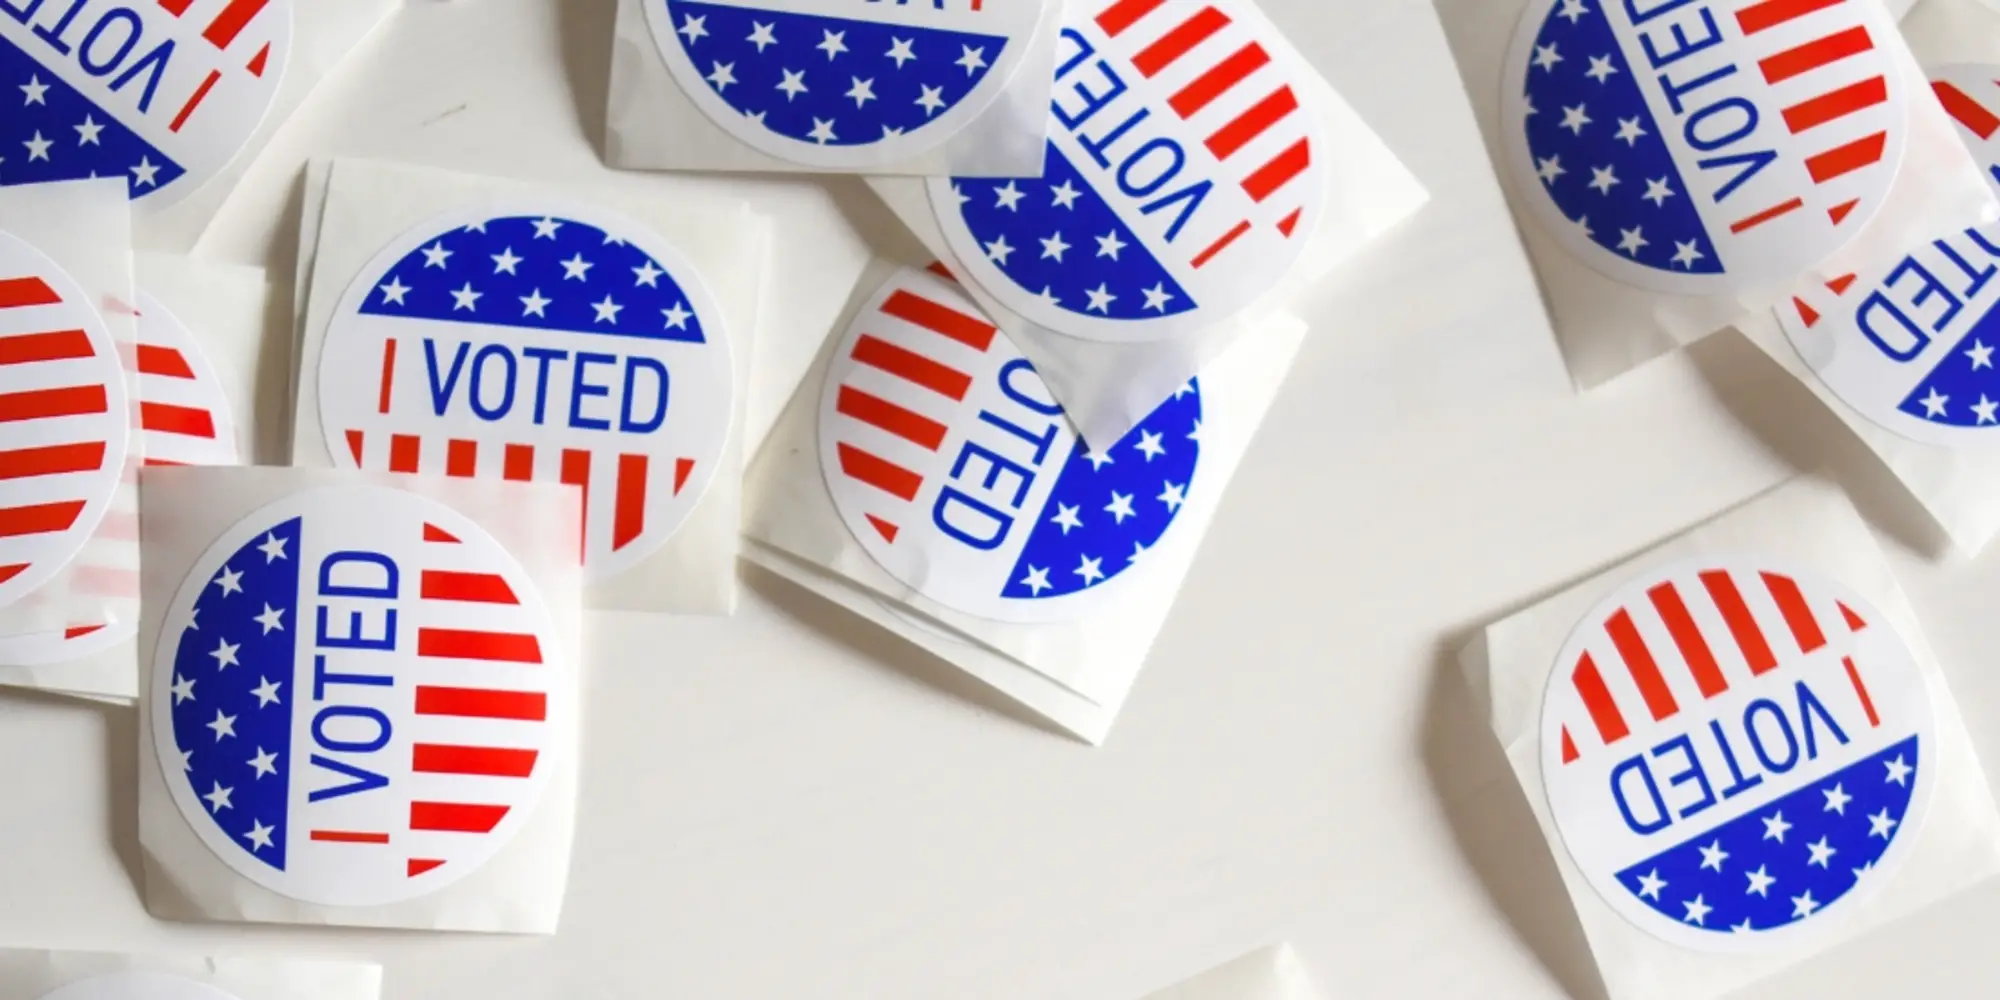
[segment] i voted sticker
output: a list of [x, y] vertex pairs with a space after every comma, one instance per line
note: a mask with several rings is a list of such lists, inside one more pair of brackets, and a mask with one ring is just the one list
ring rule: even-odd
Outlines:
[[707, 117], [756, 150], [806, 166], [859, 169], [904, 160], [941, 145], [986, 110], [1012, 80], [1044, 14], [1048, 0], [926, 0], [918, 3], [842, 0], [648, 0], [644, 7], [659, 49], [684, 92]]
[[570, 708], [562, 643], [527, 572], [491, 536], [455, 511], [415, 494], [375, 486], [341, 486], [300, 493], [267, 506], [231, 528], [198, 560], [167, 610], [153, 667], [149, 709], [164, 777], [183, 816], [217, 857], [250, 881], [297, 900], [339, 906], [380, 905], [436, 892], [482, 866], [528, 821], [563, 749]]
[[101, 177], [126, 177], [132, 196], [170, 203], [199, 188], [233, 160], [260, 126], [278, 90], [289, 55], [292, 29], [292, 0], [9, 0], [0, 3], [0, 144], [0, 186]]
[[1148, 553], [1179, 518], [1198, 472], [1203, 397], [1196, 384], [1186, 385], [1118, 443], [1097, 452], [1087, 447], [1030, 363], [954, 283], [907, 269], [883, 284], [845, 332], [827, 376], [819, 418], [823, 472], [842, 519], [872, 557], [896, 578], [930, 599], [982, 618], [1021, 623], [1081, 618], [1115, 591], [1115, 583], [1143, 573]]
[[1969, 229], [1925, 244], [1865, 276], [1846, 275], [1803, 292], [1776, 308], [1782, 327], [1806, 363], [1834, 394], [1875, 424], [1916, 442], [1959, 448], [2000, 441], [2000, 372], [1995, 370], [1995, 350], [2000, 348], [2000, 251], [2000, 225]]
[[1608, 904], [1637, 926], [1676, 945], [1717, 952], [1780, 948], [1850, 912], [1890, 878], [1915, 839], [1938, 767], [1931, 701], [1910, 648], [1880, 612], [1853, 590], [1808, 571], [1748, 556], [1691, 560], [1641, 574], [1588, 614], [1564, 646], [1548, 688], [1541, 723], [1541, 765], [1555, 823], [1574, 863]]
[[1907, 142], [1908, 95], [1893, 54], [1901, 40], [1885, 9], [1874, 0], [1534, 0], [1524, 16], [1507, 64], [1502, 123], [1513, 173], [1532, 209], [1573, 255], [1614, 279], [1653, 291], [1715, 296], [1797, 277], [1851, 241], [1881, 206], [1900, 168]]
[[1327, 196], [1329, 149], [1319, 120], [1306, 105], [1308, 72], [1254, 10], [1232, 13], [1198, 0], [1093, 0], [1070, 5], [1060, 39], [1046, 171], [1040, 179], [935, 179], [929, 194], [943, 232], [966, 277], [1010, 309], [1043, 328], [1096, 341], [1154, 341], [1188, 335], [1231, 318], [1277, 286], [1295, 265], [1317, 229]]
[[2000, 123], [2000, 65], [1960, 63], [1935, 68], [1930, 71], [1933, 92], [1956, 124], [1958, 133], [1996, 191], [2000, 191]]
[[[136, 380], [145, 466], [234, 465], [240, 462], [235, 424], [220, 380], [189, 330], [155, 298], [139, 291], [138, 341], [128, 375]], [[95, 597], [137, 597], [138, 501], [136, 490], [122, 489], [115, 495], [95, 537], [103, 544], [79, 556], [86, 561], [96, 556], [101, 565], [79, 564], [73, 587]], [[0, 638], [0, 663], [27, 666], [72, 662], [129, 641], [136, 633], [136, 618], [124, 616], [76, 624], [66, 629]]]
[[722, 317], [695, 271], [659, 236], [631, 221], [573, 206], [527, 212], [465, 211], [419, 226], [371, 261], [339, 305], [322, 349], [318, 378], [321, 419], [328, 450], [340, 466], [410, 473], [572, 484], [585, 491], [585, 566], [590, 580], [605, 580], [643, 560], [677, 530], [717, 473], [734, 411], [734, 376]]
[[39, 1000], [238, 1000], [233, 995], [199, 981], [168, 974], [148, 972], [129, 972], [96, 977], [69, 984], [43, 995]]
[[129, 412], [118, 347], [84, 291], [49, 258], [19, 238], [0, 230], [0, 566], [0, 608], [16, 602], [52, 579], [83, 549], [104, 518], [118, 491], [130, 439]]

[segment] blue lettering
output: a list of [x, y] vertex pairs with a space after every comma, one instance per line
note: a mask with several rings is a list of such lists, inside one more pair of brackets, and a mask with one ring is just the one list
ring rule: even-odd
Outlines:
[[[1666, 26], [1674, 47], [1663, 51], [1656, 45], [1654, 34], [1643, 31], [1640, 36], [1641, 45], [1652, 68], [1661, 69], [1689, 56], [1721, 43], [1722, 35], [1710, 9], [1705, 6], [1696, 9], [1694, 20], [1706, 28], [1706, 35], [1692, 40], [1687, 33], [1685, 24], [1677, 23]], [[1693, 0], [1679, 0], [1668, 6], [1655, 8], [1647, 12], [1643, 19], [1633, 13], [1635, 28], [1646, 21], [1683, 6]], [[1632, 14], [1632, 6], [1627, 3], [1628, 14]]]
[[390, 784], [387, 778], [377, 773], [313, 753], [309, 759], [313, 765], [352, 778], [350, 783], [336, 787], [330, 786], [309, 792], [309, 802], [317, 802], [386, 787]]
[[174, 40], [168, 38], [135, 63], [110, 84], [113, 91], [120, 91], [149, 67], [152, 71], [138, 103], [138, 110], [142, 113], [149, 112], [158, 87], [167, 68], [176, 45]]
[[[1013, 518], [990, 506], [961, 492], [953, 487], [947, 486], [941, 491], [933, 510], [933, 522], [946, 534], [971, 547], [982, 550], [994, 550], [1004, 541], [1013, 523]], [[955, 510], [974, 519], [961, 528], [958, 518], [953, 517]]]
[[[1613, 767], [1609, 777], [1611, 791], [1621, 816], [1631, 830], [1641, 835], [1650, 835], [1667, 827], [1673, 820], [1643, 754], [1634, 756]], [[1627, 797], [1625, 776], [1634, 771], [1638, 772], [1650, 802], [1653, 819], [1642, 820], [1635, 814]]]
[[[315, 740], [321, 747], [330, 751], [350, 753], [371, 753], [383, 749], [391, 741], [392, 729], [390, 721], [384, 713], [374, 708], [336, 705], [321, 709], [315, 716], [312, 727]], [[350, 740], [337, 739], [327, 731], [329, 722], [342, 719], [360, 719], [373, 724], [373, 735], [366, 739]]]
[[[491, 422], [502, 419], [510, 412], [514, 402], [516, 380], [518, 373], [517, 365], [510, 350], [501, 345], [490, 344], [481, 348], [473, 358], [471, 381], [468, 395], [471, 408], [476, 417]], [[503, 385], [503, 394], [498, 404], [491, 407], [486, 406], [482, 387], [486, 382], [485, 374], [488, 360], [496, 357], [503, 361], [506, 373]]]
[[[142, 22], [137, 12], [124, 8], [116, 8], [105, 13], [87, 34], [78, 53], [79, 62], [86, 72], [101, 77], [109, 74], [129, 56], [143, 30]], [[114, 56], [107, 60], [94, 60], [92, 56], [102, 48], [97, 44], [114, 20], [126, 24], [128, 28], [126, 37]]]
[[[619, 429], [623, 433], [647, 434], [658, 430], [663, 424], [668, 411], [670, 379], [666, 367], [654, 359], [642, 357], [628, 357], [626, 361]], [[641, 421], [634, 418], [637, 395], [636, 376], [641, 370], [652, 373], [656, 387], [653, 392], [654, 406], [650, 415]]]
[[[325, 655], [316, 654], [313, 693], [314, 701], [323, 701], [327, 698], [326, 689], [331, 685], [351, 685], [369, 687], [394, 687], [394, 677], [363, 674], [337, 673], [328, 670]], [[394, 650], [393, 612], [391, 612], [391, 627], [388, 634], [389, 645], [372, 647]], [[345, 643], [326, 643], [324, 633], [324, 609], [321, 609], [321, 645], [352, 645]]]
[[425, 342], [425, 353], [429, 383], [435, 416], [445, 415], [471, 346], [465, 342], [458, 345], [448, 372], [443, 382], [439, 381], [435, 341], [427, 338]]
[[60, 54], [67, 55], [73, 51], [73, 47], [59, 36], [67, 31], [78, 15], [87, 0], [73, 0], [71, 6], [61, 17], [53, 28], [43, 25], [34, 28], [34, 33], [52, 45]]
[[1732, 745], [1726, 736], [1719, 720], [1711, 720], [1708, 724], [1732, 778], [1731, 784], [1723, 790], [1723, 798], [1731, 798], [1761, 784], [1764, 779], [1761, 775], [1753, 775], [1746, 778], [1742, 771]]
[[533, 422], [538, 426], [544, 425], [545, 417], [550, 364], [554, 361], [568, 360], [569, 351], [535, 347], [528, 347], [521, 350], [524, 356], [536, 362], [536, 378], [533, 415]]
[[617, 356], [586, 352], [577, 352], [573, 371], [569, 415], [569, 424], [572, 428], [591, 430], [610, 430], [611, 424], [608, 419], [584, 417], [582, 413], [584, 399], [591, 397], [609, 397], [609, 386], [586, 383], [588, 369], [591, 364], [616, 364]]
[[1826, 726], [1842, 746], [1850, 741], [1828, 710], [1812, 692], [1803, 680], [1795, 683], [1798, 705], [1801, 717], [1801, 727], [1804, 732], [1807, 759], [1818, 759], [1818, 750], [1814, 722], [1815, 716]]
[[25, 6], [15, 4], [7, 0], [0, 0], [0, 13], [10, 14], [19, 23], [26, 24], [37, 12], [46, 0], [25, 0]]
[[[1744, 729], [1753, 751], [1768, 773], [1785, 774], [1798, 764], [1800, 749], [1790, 721], [1776, 702], [1759, 698], [1746, 707], [1743, 718]], [[1779, 734], [1783, 736], [1787, 749], [1782, 764], [1769, 754], [1765, 736], [1757, 727], [1760, 711], [1766, 717], [1775, 720]]]
[[1677, 787], [1691, 780], [1698, 785], [1702, 798], [1679, 810], [1678, 817], [1684, 819], [1696, 814], [1715, 804], [1717, 800], [1714, 792], [1689, 736], [1681, 734], [1655, 747], [1650, 752], [1655, 759], [1660, 759], [1669, 751], [1679, 751], [1685, 759], [1687, 767], [1678, 773], [1667, 777], [1668, 784], [1672, 787]]

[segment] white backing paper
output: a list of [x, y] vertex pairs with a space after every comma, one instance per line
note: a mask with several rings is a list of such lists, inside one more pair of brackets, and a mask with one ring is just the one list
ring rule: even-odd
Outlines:
[[1181, 983], [1149, 995], [1145, 1000], [1320, 1000], [1324, 996], [1313, 984], [1303, 964], [1289, 944], [1282, 944], [1246, 955], [1210, 970]]
[[53, 994], [59, 1000], [205, 1000], [216, 993], [237, 1000], [378, 1000], [383, 970], [375, 964], [323, 959], [146, 955], [106, 952], [0, 949], [0, 1000], [43, 1000]]

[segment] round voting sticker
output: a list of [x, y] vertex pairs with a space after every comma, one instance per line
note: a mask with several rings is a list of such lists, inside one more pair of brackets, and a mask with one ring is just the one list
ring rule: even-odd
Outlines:
[[657, 45], [682, 89], [705, 115], [746, 144], [767, 154], [811, 167], [858, 168], [895, 163], [939, 146], [984, 112], [1011, 81], [1043, 16], [1048, 0], [933, 0], [893, 4], [845, 0], [646, 0], [645, 8]]
[[1776, 308], [1785, 332], [1806, 363], [1833, 393], [1874, 423], [1913, 441], [1958, 448], [2000, 442], [2000, 375], [1994, 354], [2000, 347], [2000, 263], [2000, 225], [1965, 230], [1923, 245], [1865, 276], [1848, 275], [1804, 291]]
[[734, 375], [721, 316], [694, 270], [656, 235], [631, 221], [575, 207], [519, 213], [461, 212], [419, 227], [379, 254], [344, 297], [326, 336], [318, 372], [320, 414], [329, 451], [341, 466], [460, 477], [556, 481], [583, 488], [586, 522], [585, 567], [591, 580], [607, 579], [641, 561], [676, 531], [716, 475], [734, 412]]
[[1015, 312], [1046, 329], [1099, 341], [1150, 341], [1186, 335], [1228, 319], [1274, 288], [1294, 266], [1316, 229], [1326, 200], [1328, 147], [1319, 120], [1307, 107], [1307, 73], [1265, 22], [1194, 0], [1092, 0], [1072, 5], [1060, 40], [1046, 171], [1040, 179], [936, 179], [929, 193], [942, 229], [967, 278]]
[[1937, 765], [1931, 702], [1910, 649], [1878, 610], [1843, 585], [1764, 558], [1735, 557], [1694, 560], [1643, 573], [1584, 618], [1563, 649], [1547, 690], [1541, 724], [1541, 765], [1555, 823], [1575, 864], [1610, 905], [1638, 927], [1680, 946], [1717, 952], [1777, 948], [1824, 926], [1890, 878], [1922, 820]]
[[301, 493], [271, 504], [231, 528], [198, 560], [166, 612], [149, 691], [154, 735], [165, 779], [183, 816], [217, 856], [244, 877], [291, 898], [328, 905], [367, 906], [399, 901], [436, 891], [480, 867], [527, 821], [555, 763], [568, 713], [561, 644], [549, 613], [523, 568], [477, 525], [441, 504], [407, 492], [374, 486], [340, 486]]
[[204, 983], [174, 975], [146, 972], [128, 972], [97, 977], [69, 984], [43, 995], [40, 1000], [238, 1000], [234, 996]]
[[1076, 619], [1107, 596], [1117, 581], [1134, 575], [1181, 512], [1198, 469], [1202, 392], [1190, 382], [1123, 439], [1100, 452], [1088, 449], [1029, 362], [952, 282], [906, 270], [883, 284], [846, 332], [829, 369], [820, 410], [821, 464], [836, 506], [852, 533], [888, 572], [926, 597], [984, 619], [1027, 622]]
[[234, 159], [261, 124], [278, 90], [291, 45], [291, 0], [161, 0], [157, 3], [122, 3], [115, 0], [25, 0], [0, 5], [0, 104], [9, 110], [0, 120], [0, 186], [100, 177], [126, 177], [133, 197], [172, 202], [200, 187]]
[[1907, 139], [1907, 93], [1891, 48], [1900, 44], [1895, 24], [1875, 0], [1833, 0], [1806, 3], [1753, 0], [1534, 0], [1524, 16], [1507, 64], [1502, 121], [1512, 173], [1534, 211], [1571, 253], [1614, 279], [1654, 291], [1693, 295], [1727, 294], [1763, 283], [1789, 282], [1850, 242], [1881, 206], [1902, 162]]
[[1988, 178], [1989, 184], [2000, 190], [2000, 66], [1959, 63], [1935, 68], [1930, 71], [1933, 92], [1956, 123], [1959, 135]]
[[0, 607], [13, 603], [50, 580], [77, 555], [101, 523], [118, 489], [129, 442], [129, 412], [118, 348], [84, 291], [43, 254], [17, 238], [0, 231], [0, 422], [5, 424], [5, 443], [0, 445]]
[[[136, 380], [146, 466], [205, 465], [239, 465], [240, 455], [229, 402], [220, 381], [192, 334], [164, 306], [143, 291], [138, 294], [139, 310], [135, 371], [127, 374]], [[83, 622], [64, 630], [0, 638], [0, 662], [17, 665], [43, 665], [74, 661], [129, 641], [136, 632], [136, 619]], [[138, 565], [138, 513], [136, 492], [127, 488], [116, 493], [96, 535], [101, 544], [78, 558], [104, 557], [105, 564], [80, 575], [77, 583], [120, 580], [124, 596], [137, 596], [130, 567]]]

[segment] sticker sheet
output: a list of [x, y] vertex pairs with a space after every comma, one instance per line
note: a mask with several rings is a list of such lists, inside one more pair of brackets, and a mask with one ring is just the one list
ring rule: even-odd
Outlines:
[[0, 6], [0, 93], [21, 103], [0, 125], [0, 145], [25, 152], [0, 162], [0, 187], [102, 177], [122, 178], [134, 202], [141, 245], [176, 251], [189, 250], [250, 158], [330, 68], [330, 58], [353, 46], [394, 8], [397, 0], [199, 0], [154, 4], [122, 4], [106, 0], [24, 0]]
[[1039, 168], [1059, 0], [1024, 0], [996, 5], [967, 0], [921, 4], [866, 4], [851, 0], [622, 0], [619, 6], [610, 100], [607, 160], [624, 168], [930, 175], [957, 173], [997, 176], [1034, 174]]
[[1117, 441], [1231, 343], [1286, 305], [1294, 293], [1415, 211], [1426, 198], [1418, 183], [1252, 3], [1222, 9], [1189, 0], [1143, 3], [1091, 0], [1065, 5], [1044, 173], [1010, 178], [955, 177], [870, 182], [887, 203], [1035, 362], [1088, 440]]
[[1323, 995], [1314, 985], [1302, 962], [1289, 944], [1282, 944], [1249, 954], [1203, 973], [1187, 981], [1149, 995], [1145, 1000], [1319, 1000]]
[[579, 555], [575, 547], [576, 497], [559, 485], [474, 482], [320, 470], [150, 469], [145, 481], [146, 617], [142, 626], [142, 825], [149, 906], [156, 915], [225, 920], [533, 933], [554, 932], [566, 877], [578, 751]]
[[1614, 998], [1719, 997], [2000, 873], [1999, 816], [1942, 672], [1911, 609], [1859, 515], [1832, 485], [1804, 479], [1781, 488], [1486, 629], [1464, 656], [1465, 669], [1552, 849], [1607, 988]]
[[17, 1000], [376, 1000], [381, 993], [381, 967], [367, 963], [313, 959], [148, 955], [101, 952], [0, 949], [0, 997]]
[[1103, 449], [1086, 444], [1029, 362], [959, 286], [934, 273], [877, 263], [752, 469], [746, 556], [943, 657], [1091, 743], [1104, 740], [1162, 624], [1223, 491], [1305, 334], [1301, 324], [1278, 323], [1233, 349], [1131, 432]]
[[293, 455], [302, 464], [487, 480], [556, 482], [581, 489], [585, 513], [582, 544], [591, 606], [694, 613], [729, 613], [735, 600], [734, 558], [748, 357], [765, 257], [765, 222], [740, 207], [672, 212], [637, 203], [630, 214], [584, 200], [497, 181], [461, 180], [454, 174], [343, 161], [332, 170], [319, 220], [300, 348]]

